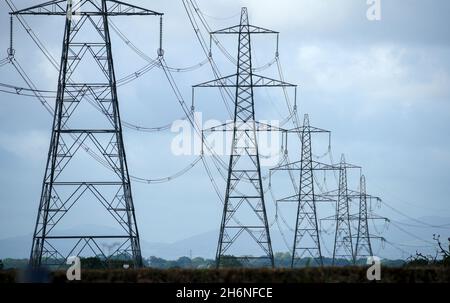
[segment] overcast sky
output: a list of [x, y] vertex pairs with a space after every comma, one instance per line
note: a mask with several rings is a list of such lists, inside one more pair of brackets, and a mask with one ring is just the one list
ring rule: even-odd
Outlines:
[[[249, 7], [251, 24], [280, 31], [280, 59], [284, 69], [286, 80], [299, 85], [299, 114], [310, 113], [312, 125], [333, 131], [332, 145], [335, 161], [344, 152], [349, 162], [363, 166], [369, 192], [382, 197], [386, 203], [415, 218], [427, 216], [450, 217], [450, 79], [450, 2], [446, 0], [382, 0], [381, 21], [369, 21], [366, 17], [367, 5], [365, 0], [227, 0], [197, 1], [211, 27], [215, 29], [238, 24], [241, 5]], [[34, 226], [50, 137], [51, 117], [36, 99], [0, 93], [0, 239], [31, 233]], [[148, 242], [170, 242], [219, 228], [221, 205], [202, 167], [198, 165], [186, 175], [167, 184], [154, 185], [132, 184], [140, 236]], [[182, 116], [182, 112], [161, 70], [156, 69], [119, 89], [119, 99], [123, 120], [146, 126], [164, 125]], [[191, 162], [193, 157], [172, 155], [170, 147], [173, 132], [139, 133], [125, 128], [125, 138], [130, 174], [146, 178], [165, 177], [178, 171]], [[168, 64], [177, 67], [190, 66], [205, 59], [180, 0], [135, 1], [131, 2], [164, 13], [164, 47]], [[17, 59], [40, 89], [55, 90], [57, 73], [20, 26], [15, 24], [15, 46]], [[128, 37], [151, 57], [156, 57], [159, 19], [151, 17], [132, 17], [113, 20]], [[54, 57], [59, 59], [64, 19], [57, 17], [30, 16], [26, 19]], [[256, 101], [256, 116], [265, 119], [280, 119], [287, 114], [281, 92], [261, 91]], [[146, 63], [113, 34], [113, 50], [118, 78], [142, 67]], [[196, 109], [209, 118], [226, 119], [224, 107], [218, 95], [208, 92], [199, 95]], [[175, 76], [184, 98], [190, 101], [191, 85], [214, 78], [208, 65], [191, 73], [180, 73]], [[275, 40], [257, 37], [255, 43], [254, 66], [261, 66], [273, 59]], [[9, 20], [7, 5], [2, 1], [0, 5], [0, 50], [4, 58], [9, 44]], [[0, 68], [0, 82], [24, 86], [26, 85], [9, 65]], [[224, 75], [235, 70], [216, 47], [212, 51]], [[234, 55], [237, 48], [236, 39], [224, 38], [223, 44]], [[399, 220], [405, 219], [383, 206], [377, 213]], [[277, 78], [277, 71], [274, 66], [260, 73]], [[316, 155], [326, 153], [326, 144], [317, 144]], [[20, 9], [37, 1], [14, 1]], [[357, 174], [349, 180], [351, 188], [357, 188]], [[288, 195], [282, 189], [278, 198]], [[269, 217], [275, 216], [271, 207]]]

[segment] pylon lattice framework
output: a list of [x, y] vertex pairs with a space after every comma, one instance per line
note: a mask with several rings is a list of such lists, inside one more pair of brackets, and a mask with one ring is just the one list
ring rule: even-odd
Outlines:
[[314, 171], [322, 171], [337, 170], [335, 166], [329, 165], [312, 160], [312, 133], [326, 133], [330, 134], [330, 132], [310, 125], [309, 116], [305, 113], [303, 125], [304, 126], [287, 131], [291, 133], [300, 133], [301, 144], [301, 157], [300, 161], [286, 164], [273, 168], [272, 171], [299, 171], [300, 175], [300, 182], [297, 194], [278, 200], [277, 202], [284, 202], [297, 203], [297, 212], [291, 262], [292, 269], [297, 266], [302, 258], [312, 258], [315, 264], [322, 266], [323, 264], [317, 213], [317, 203], [324, 202], [334, 202], [334, 200], [316, 193], [314, 183]]
[[324, 196], [337, 199], [336, 204], [336, 212], [334, 216], [321, 219], [335, 221], [335, 236], [333, 250], [333, 258], [332, 265], [336, 264], [337, 259], [343, 259], [353, 264], [355, 260], [354, 257], [354, 251], [351, 221], [352, 217], [350, 213], [350, 201], [351, 197], [347, 182], [347, 169], [361, 169], [361, 167], [346, 163], [345, 156], [342, 154], [340, 163], [336, 165], [339, 169], [338, 189], [334, 191], [323, 193]]
[[[355, 262], [360, 258], [365, 258], [374, 256], [372, 246], [371, 239], [377, 239], [384, 240], [384, 238], [379, 236], [371, 235], [369, 229], [369, 219], [374, 220], [387, 220], [387, 218], [377, 216], [369, 212], [368, 206], [368, 202], [372, 200], [381, 201], [379, 197], [368, 195], [366, 189], [366, 179], [363, 174], [360, 178], [359, 207], [359, 211], [357, 215], [352, 217], [358, 220], [358, 224], [356, 238], [356, 242], [354, 252], [354, 258]], [[356, 197], [359, 193], [354, 193], [352, 197]]]
[[235, 88], [235, 108], [233, 124], [226, 124], [215, 127], [213, 131], [232, 131], [233, 135], [223, 212], [216, 256], [216, 267], [222, 266], [225, 258], [230, 252], [233, 245], [245, 234], [256, 243], [263, 255], [254, 257], [249, 254], [242, 258], [235, 256], [244, 261], [254, 258], [261, 258], [268, 259], [273, 268], [274, 264], [272, 247], [267, 217], [262, 180], [260, 160], [256, 132], [261, 131], [271, 131], [276, 128], [255, 121], [254, 87], [296, 87], [295, 85], [266, 77], [253, 74], [252, 68], [251, 39], [252, 34], [274, 34], [278, 36], [278, 32], [255, 26], [249, 24], [248, 12], [246, 8], [242, 8], [240, 24], [210, 33], [211, 35], [228, 34], [237, 34], [239, 38], [237, 74], [217, 79], [194, 86], [194, 88], [205, 87], [230, 87]]
[[[337, 206], [336, 215], [322, 219], [323, 220], [335, 221], [337, 224], [339, 219], [346, 223], [341, 225], [338, 232], [338, 226], [335, 236], [335, 246], [334, 251], [338, 251], [338, 245], [341, 244], [341, 251], [346, 252], [339, 255], [335, 253], [332, 264], [336, 264], [338, 257], [354, 264], [359, 258], [363, 258], [373, 256], [371, 240], [376, 239], [384, 240], [384, 238], [379, 236], [369, 234], [369, 220], [380, 220], [389, 221], [387, 218], [379, 216], [369, 212], [367, 204], [371, 200], [380, 201], [382, 200], [378, 197], [367, 194], [366, 189], [366, 180], [364, 175], [360, 175], [360, 187], [359, 191], [352, 190], [346, 187], [346, 168], [361, 168], [344, 162], [346, 161], [342, 155], [341, 164], [339, 164], [341, 173], [341, 186], [338, 190], [322, 193], [325, 197], [341, 199], [345, 194], [346, 201], [350, 201], [354, 199], [359, 201], [359, 208], [357, 214], [353, 214], [347, 213], [346, 209], [342, 210], [343, 206], [346, 208], [347, 203], [341, 203], [341, 210]], [[351, 221], [357, 221], [356, 236], [352, 229]], [[351, 247], [352, 256], [348, 255]], [[352, 246], [355, 242], [351, 239], [356, 239], [356, 244]]]
[[[106, 261], [116, 258], [126, 259], [136, 267], [142, 266], [142, 262], [139, 237], [123, 140], [108, 20], [109, 16], [162, 16], [162, 14], [122, 2], [109, 0], [85, 0], [74, 2], [65, 0], [48, 2], [11, 13], [13, 15], [27, 15], [66, 16], [56, 102], [50, 145], [33, 239], [30, 261], [31, 265], [37, 267], [43, 265], [62, 266], [69, 256], [79, 256], [88, 254], [102, 258]], [[120, 232], [112, 234], [86, 234], [68, 235], [56, 228], [75, 205], [85, 199], [90, 203], [99, 203], [118, 225]], [[97, 180], [86, 180], [83, 172], [76, 180], [73, 173], [74, 163], [81, 149], [95, 151], [101, 154], [101, 161], [110, 169], [108, 178], [104, 173], [98, 173]], [[102, 109], [104, 121], [96, 121], [99, 125], [94, 126], [87, 122], [85, 118], [77, 122], [75, 117], [81, 110], [76, 111], [89, 98]], [[83, 82], [75, 80], [77, 75], [81, 78], [80, 64], [89, 54], [99, 68], [100, 79]], [[95, 164], [88, 169], [96, 173]], [[115, 248], [107, 253], [103, 247]], [[84, 35], [89, 33], [89, 41]], [[92, 31], [85, 32], [88, 26]], [[81, 127], [74, 126], [80, 123]]]
[[357, 238], [355, 248], [355, 261], [358, 256], [373, 256], [373, 253], [370, 239], [369, 228], [367, 219], [368, 215], [367, 206], [366, 183], [364, 174], [363, 176], [362, 174], [360, 182], [360, 191], [359, 218], [358, 223]]

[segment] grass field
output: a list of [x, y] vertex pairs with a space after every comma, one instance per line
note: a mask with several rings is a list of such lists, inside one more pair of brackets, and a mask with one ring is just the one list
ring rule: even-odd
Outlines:
[[[307, 268], [291, 270], [287, 269], [224, 269], [218, 270], [206, 269], [202, 270], [172, 269], [163, 270], [159, 269], [123, 270], [82, 270], [82, 282], [95, 283], [109, 282], [118, 283], [231, 283], [365, 283], [369, 282], [366, 277], [366, 269], [362, 267], [325, 267], [323, 268]], [[450, 283], [450, 267], [388, 268], [381, 269], [381, 283]], [[0, 283], [12, 283], [21, 280], [22, 272], [14, 270], [0, 271]], [[67, 283], [65, 272], [59, 271], [49, 273], [49, 281], [56, 283]]]

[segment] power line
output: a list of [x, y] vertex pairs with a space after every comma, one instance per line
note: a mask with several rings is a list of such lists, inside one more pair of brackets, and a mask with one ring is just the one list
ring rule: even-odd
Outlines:
[[[395, 223], [399, 224], [403, 226], [406, 226], [418, 228], [431, 228], [429, 227], [430, 226], [420, 225], [411, 224], [403, 222], [390, 219], [390, 221], [397, 222]], [[449, 224], [445, 224], [443, 225], [438, 225], [434, 228], [450, 229]]]
[[178, 172], [170, 176], [166, 177], [150, 179], [140, 178], [136, 177], [132, 177], [133, 180], [137, 182], [148, 184], [153, 184], [164, 183], [172, 181], [182, 176], [188, 172], [192, 169], [202, 160], [202, 156], [198, 156], [194, 161]]
[[390, 209], [398, 214], [402, 215], [402, 216], [411, 220], [415, 222], [429, 227], [436, 228], [440, 228], [445, 227], [450, 225], [450, 224], [440, 225], [433, 225], [428, 223], [412, 217], [395, 208], [387, 203], [383, 201], [381, 201], [381, 203]]
[[428, 240], [423, 239], [412, 233], [406, 230], [398, 225], [394, 222], [392, 222], [392, 225], [401, 231], [408, 235], [417, 240], [419, 240], [426, 243], [433, 244], [435, 244], [434, 243]]

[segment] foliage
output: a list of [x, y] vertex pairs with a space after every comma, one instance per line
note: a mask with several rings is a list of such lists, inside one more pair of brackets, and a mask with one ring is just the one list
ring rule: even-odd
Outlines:
[[[359, 266], [349, 266], [339, 265], [331, 268], [331, 259], [324, 258], [325, 267], [316, 267], [311, 264], [307, 268], [308, 258], [302, 259], [299, 264], [302, 268], [290, 269], [290, 253], [278, 253], [274, 255], [277, 269], [263, 268], [253, 268], [266, 264], [257, 259], [252, 259], [243, 266], [242, 260], [232, 256], [228, 256], [222, 260], [224, 269], [216, 270], [214, 260], [197, 257], [192, 259], [186, 257], [182, 257], [176, 260], [166, 260], [161, 258], [153, 257], [144, 260], [147, 268], [136, 270], [132, 268], [124, 269], [123, 265], [128, 260], [111, 260], [107, 264], [100, 258], [81, 258], [83, 272], [82, 276], [83, 282], [102, 282], [185, 283], [193, 282], [204, 283], [214, 282], [227, 283], [251, 282], [256, 283], [287, 283], [352, 282], [367, 283], [366, 272], [368, 266], [363, 258], [358, 261]], [[434, 263], [424, 262], [425, 258], [419, 258], [416, 263], [410, 263], [406, 266], [398, 266], [405, 263], [401, 260], [382, 260], [382, 282], [390, 283], [429, 282], [450, 282], [450, 271], [440, 264], [448, 263], [448, 258]], [[0, 271], [0, 282], [15, 282], [24, 270], [9, 270]], [[67, 282], [64, 268], [59, 271], [50, 272], [52, 282], [63, 283]], [[10, 268], [13, 263], [20, 267], [27, 260], [21, 260], [3, 259], [5, 269]]]
[[[172, 269], [176, 268], [183, 269], [204, 269], [215, 268], [216, 264], [214, 260], [197, 257], [191, 259], [187, 257], [182, 257], [176, 260], [168, 260], [156, 257], [144, 258], [144, 267], [164, 269]], [[131, 269], [133, 266], [131, 262], [126, 262], [126, 259], [114, 259], [106, 263], [100, 258], [81, 258], [82, 269], [104, 269], [109, 268], [118, 269], [122, 269], [124, 264], [128, 264]], [[257, 259], [248, 261], [245, 265], [238, 260], [239, 264], [233, 259], [225, 261], [233, 263], [226, 266], [231, 268], [248, 267], [253, 268], [270, 267], [270, 263], [266, 260], [259, 260]], [[291, 253], [275, 253], [274, 257], [276, 268], [290, 268], [291, 264]], [[3, 259], [4, 269], [25, 269], [28, 264], [28, 259]], [[382, 260], [383, 266], [390, 267], [400, 267], [405, 264], [405, 260]], [[351, 265], [344, 260], [337, 260], [336, 265], [340, 267]], [[323, 262], [325, 266], [332, 266], [332, 258], [323, 258]], [[300, 260], [297, 264], [298, 267], [306, 267], [307, 258]], [[366, 265], [366, 259], [359, 259], [357, 265], [362, 266]], [[63, 260], [55, 260], [55, 263], [61, 263]], [[310, 268], [314, 265], [310, 261]], [[61, 268], [63, 269], [68, 268], [68, 265]]]
[[237, 258], [233, 256], [223, 256], [220, 263], [221, 267], [228, 268], [239, 268], [243, 267], [243, 263]]
[[7, 259], [3, 259], [3, 268], [6, 269], [13, 269], [11, 268], [18, 269], [25, 269], [28, 265], [28, 259], [17, 259], [5, 258]]
[[450, 266], [450, 238], [448, 238], [448, 249], [444, 249], [443, 245], [440, 240], [440, 235], [433, 235], [433, 240], [435, 240], [437, 244], [437, 250], [435, 256], [429, 255], [424, 255], [418, 251], [414, 256], [410, 256], [407, 260], [406, 266], [410, 267], [425, 266], [442, 266], [446, 267]]
[[[107, 283], [112, 282], [139, 283], [334, 283], [338, 282], [351, 283], [368, 283], [366, 275], [366, 267], [312, 267], [297, 269], [252, 269], [247, 268], [209, 269], [159, 269], [149, 268], [136, 270], [132, 269], [82, 270], [82, 282], [100, 282]], [[389, 268], [383, 267], [381, 271], [381, 282], [386, 283], [443, 282], [450, 282], [450, 271], [444, 267], [434, 266], [412, 268], [408, 267], [398, 268]], [[0, 271], [0, 283], [4, 282], [9, 283], [16, 281], [21, 271]], [[50, 281], [57, 283], [68, 283], [65, 271], [50, 272]]]

